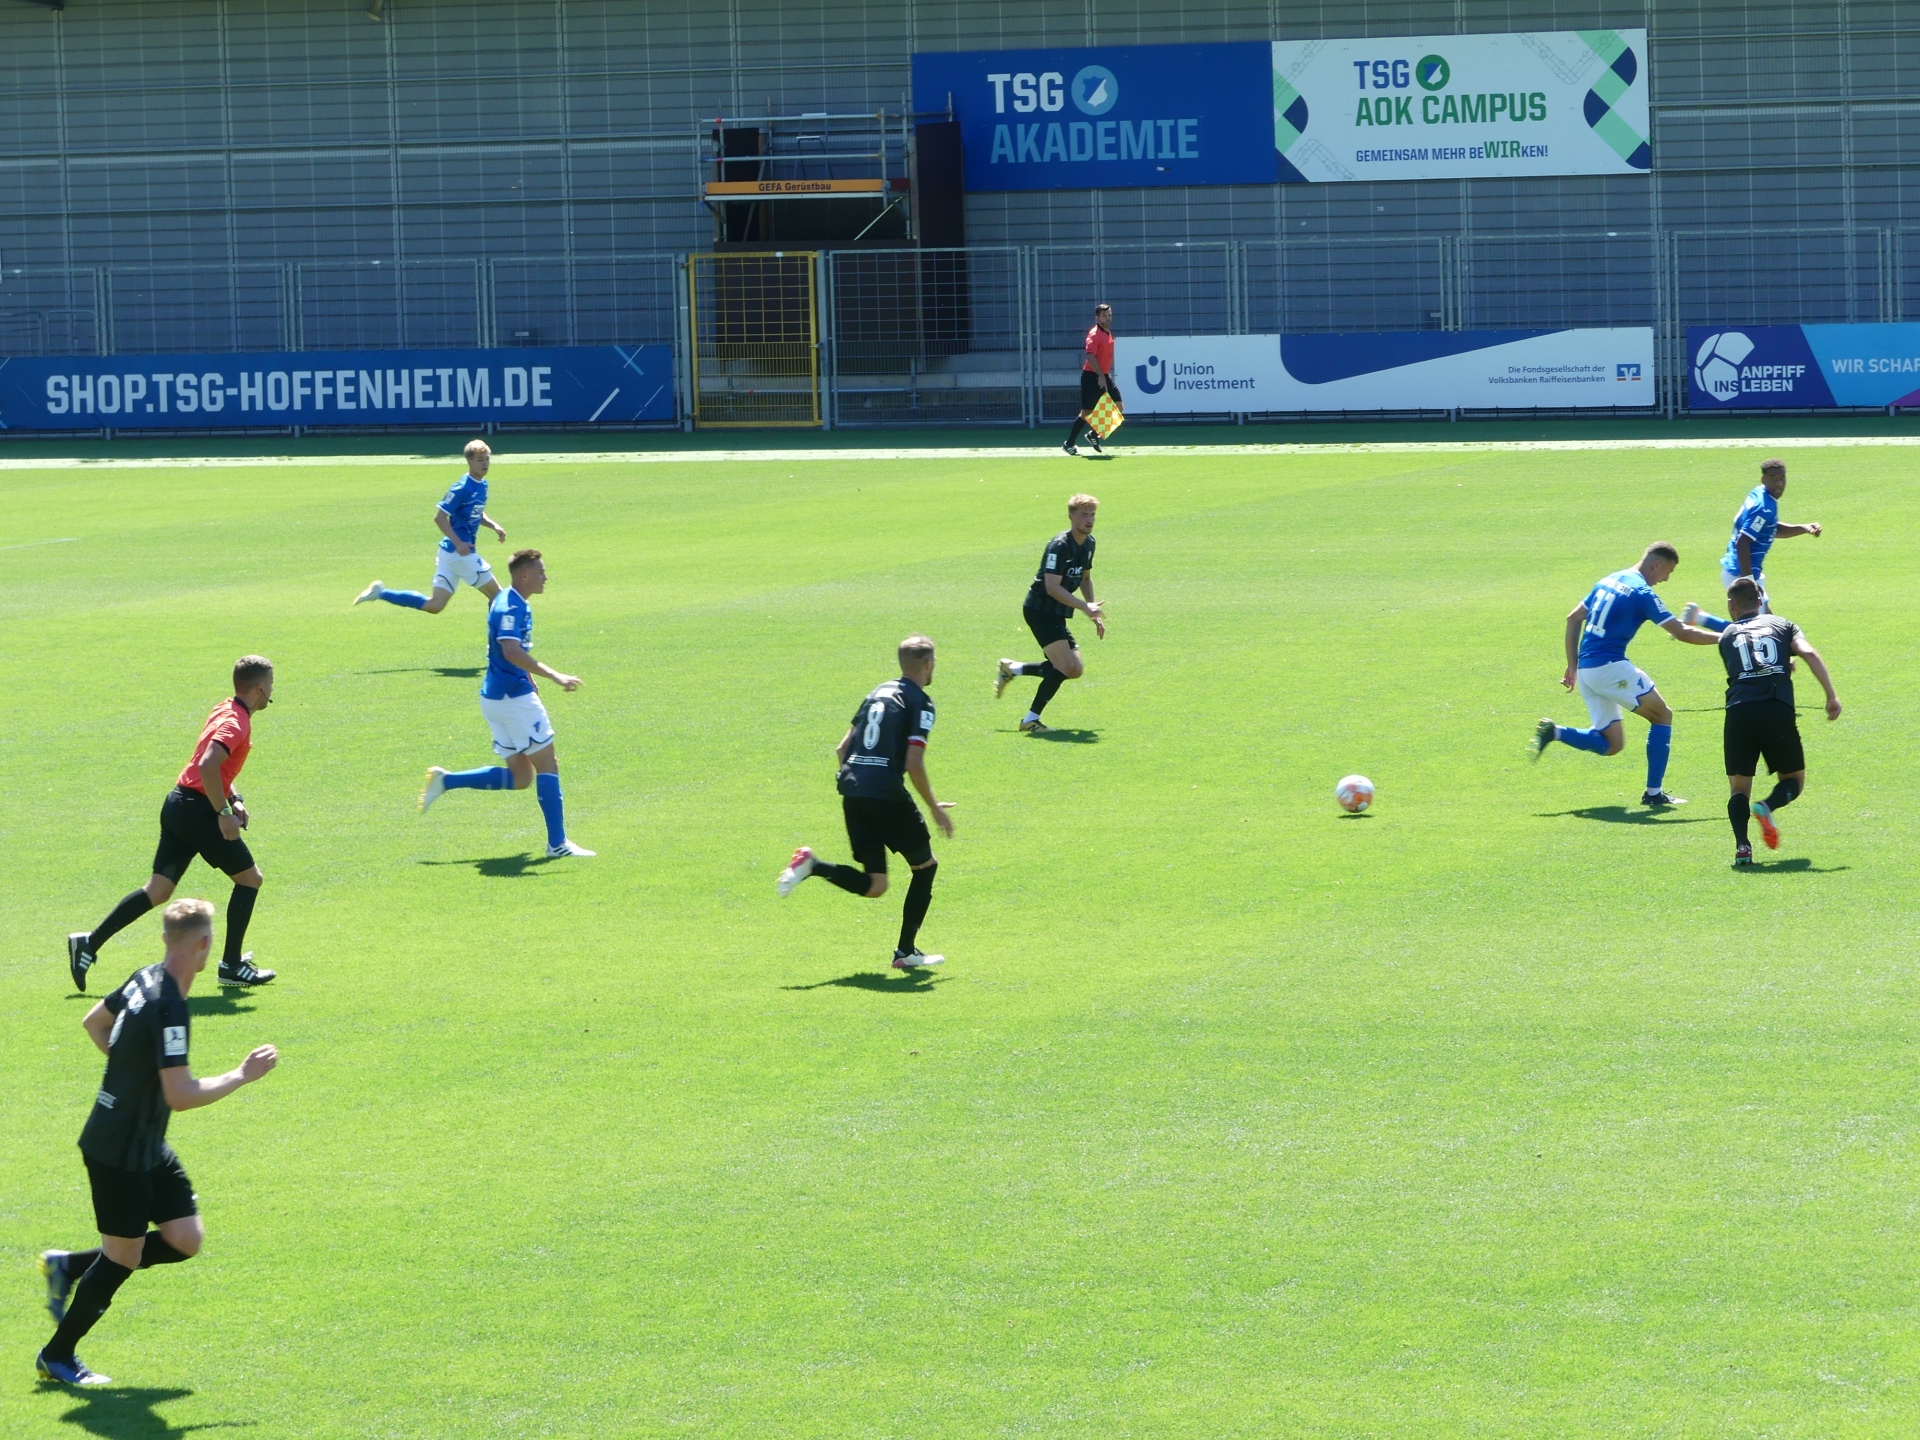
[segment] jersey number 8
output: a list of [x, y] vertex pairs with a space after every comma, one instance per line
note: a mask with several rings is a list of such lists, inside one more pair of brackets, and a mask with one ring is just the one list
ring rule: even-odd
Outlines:
[[869, 706], [864, 736], [863, 750], [872, 751], [879, 741], [885, 709], [884, 703], [876, 701]]

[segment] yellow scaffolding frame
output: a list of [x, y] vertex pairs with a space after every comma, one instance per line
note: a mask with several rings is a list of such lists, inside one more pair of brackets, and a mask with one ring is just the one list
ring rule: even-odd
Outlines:
[[818, 427], [822, 424], [815, 252], [779, 251], [689, 255], [688, 271], [694, 422], [700, 428]]

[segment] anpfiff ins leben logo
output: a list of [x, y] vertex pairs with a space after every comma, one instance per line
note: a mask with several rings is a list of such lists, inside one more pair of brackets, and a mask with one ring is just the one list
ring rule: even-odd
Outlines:
[[1696, 389], [1721, 404], [1737, 403], [1743, 395], [1779, 395], [1783, 401], [1791, 403], [1802, 380], [1808, 377], [1808, 366], [1803, 363], [1749, 363], [1758, 346], [1750, 336], [1737, 330], [1710, 334], [1697, 349], [1693, 367], [1693, 378]]

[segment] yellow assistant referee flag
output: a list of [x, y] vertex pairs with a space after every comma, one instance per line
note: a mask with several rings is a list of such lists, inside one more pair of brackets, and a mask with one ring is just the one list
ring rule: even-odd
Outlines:
[[1108, 438], [1124, 424], [1124, 414], [1111, 395], [1103, 393], [1097, 403], [1088, 413], [1088, 425], [1102, 441]]

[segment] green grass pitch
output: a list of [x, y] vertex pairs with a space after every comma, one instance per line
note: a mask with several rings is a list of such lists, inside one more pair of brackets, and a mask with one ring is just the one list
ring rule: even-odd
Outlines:
[[[476, 696], [483, 606], [466, 592], [439, 618], [348, 601], [368, 580], [426, 586], [433, 506], [459, 463], [8, 471], [6, 585], [0, 969], [0, 1435], [444, 1437], [1894, 1436], [1920, 1423], [1915, 1231], [1912, 451], [1796, 448], [1783, 515], [1829, 532], [1780, 544], [1768, 569], [1778, 605], [1825, 651], [1848, 712], [1829, 726], [1801, 687], [1812, 783], [1759, 874], [1729, 870], [1715, 654], [1644, 631], [1633, 652], [1678, 711], [1670, 787], [1693, 803], [1656, 819], [1638, 812], [1644, 725], [1620, 758], [1522, 752], [1534, 719], [1583, 713], [1558, 687], [1562, 618], [1592, 582], [1665, 537], [1683, 554], [1667, 600], [1710, 599], [1728, 527], [1762, 449], [1176, 456], [1137, 448], [1106, 463], [1007, 458], [518, 463], [503, 444], [490, 510], [550, 561], [536, 653], [587, 682], [571, 696], [548, 686], [573, 832], [599, 859], [546, 865], [533, 795], [460, 793], [417, 815], [423, 769], [489, 762]], [[243, 780], [267, 883], [249, 942], [282, 979], [254, 996], [196, 991], [195, 1066], [209, 1074], [274, 1041], [279, 1072], [172, 1127], [209, 1228], [201, 1259], [133, 1278], [82, 1354], [119, 1388], [85, 1396], [35, 1388], [41, 1248], [91, 1243], [77, 1135], [99, 1075], [61, 947], [147, 874], [159, 804], [240, 652], [274, 658], [279, 686]], [[773, 880], [797, 842], [846, 860], [828, 749], [912, 628], [940, 643], [931, 773], [955, 815], [923, 944], [950, 960], [925, 978], [887, 971], [903, 886], [870, 903], [815, 883], [780, 901]], [[1049, 713], [1056, 741], [1014, 733], [1031, 681], [990, 699], [994, 660], [1031, 652], [1019, 601], [1071, 490], [1100, 495], [1098, 584], [1113, 623]], [[94, 994], [160, 953], [151, 916], [106, 948]], [[1375, 812], [1342, 819], [1331, 790], [1351, 770], [1377, 781]], [[196, 864], [180, 892], [226, 903], [227, 884]]]

